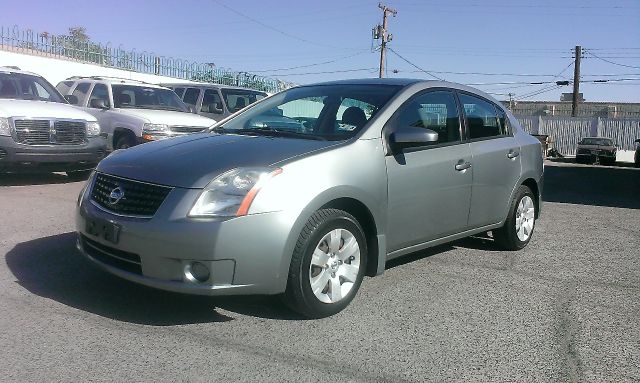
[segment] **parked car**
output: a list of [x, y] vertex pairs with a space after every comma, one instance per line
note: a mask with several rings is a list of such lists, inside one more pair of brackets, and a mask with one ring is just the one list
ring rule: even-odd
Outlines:
[[174, 84], [162, 84], [174, 90], [179, 97], [188, 105], [194, 109], [196, 113], [218, 120], [218, 121], [263, 98], [267, 97], [267, 93], [251, 89], [214, 84], [206, 83], [172, 83]]
[[85, 171], [93, 168], [105, 156], [106, 142], [100, 135], [100, 127], [95, 117], [70, 105], [52, 85], [39, 75], [10, 67], [0, 67], [0, 172], [49, 171], [66, 171], [71, 176], [87, 175]]
[[[510, 112], [488, 94], [466, 86], [444, 82], [392, 79], [367, 79], [294, 87], [258, 102], [213, 128], [211, 132], [157, 142], [114, 153], [101, 162], [79, 197], [76, 217], [79, 251], [106, 270], [123, 278], [151, 287], [193, 294], [221, 295], [244, 294], [280, 294], [293, 309], [309, 317], [323, 317], [339, 312], [351, 302], [365, 275], [382, 275], [387, 260], [471, 235], [491, 231], [497, 245], [508, 250], [520, 250], [530, 242], [540, 213], [543, 181], [543, 164], [540, 141], [525, 132]], [[266, 121], [276, 108], [288, 119], [313, 123], [304, 132], [281, 129], [279, 123], [252, 126], [254, 120]]]
[[615, 164], [616, 160], [617, 148], [611, 138], [599, 137], [585, 137], [578, 143], [576, 153], [576, 162], [581, 163], [591, 163], [597, 160], [600, 163], [610, 165]]
[[57, 89], [66, 96], [74, 96], [72, 100], [77, 105], [96, 117], [100, 123], [102, 132], [106, 134], [109, 150], [127, 148], [141, 143], [188, 134], [201, 131], [213, 125], [216, 121], [205, 117], [192, 114], [187, 106], [176, 95], [171, 89], [134, 80], [95, 76], [93, 77], [72, 77], [58, 84]]
[[634, 157], [634, 161], [635, 167], [640, 167], [640, 139], [636, 139], [635, 141], [636, 145]]

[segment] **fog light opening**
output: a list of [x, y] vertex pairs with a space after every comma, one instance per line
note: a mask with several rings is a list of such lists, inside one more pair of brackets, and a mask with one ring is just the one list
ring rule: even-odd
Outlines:
[[196, 283], [203, 283], [208, 281], [210, 277], [210, 272], [207, 266], [200, 262], [192, 262], [185, 267], [185, 277], [190, 281]]

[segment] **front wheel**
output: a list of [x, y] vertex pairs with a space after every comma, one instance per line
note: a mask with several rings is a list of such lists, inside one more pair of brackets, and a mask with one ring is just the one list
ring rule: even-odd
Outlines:
[[334, 209], [322, 209], [313, 214], [302, 231], [295, 247], [290, 266], [287, 287], [284, 297], [285, 302], [293, 310], [309, 318], [319, 318], [329, 316], [340, 312], [352, 301], [362, 282], [366, 268], [367, 250], [364, 232], [355, 218], [345, 211]]
[[493, 236], [497, 244], [505, 250], [519, 250], [525, 247], [529, 242], [533, 234], [537, 212], [536, 211], [536, 205], [534, 201], [535, 196], [527, 186], [521, 185], [517, 190], [510, 205], [509, 214], [503, 226], [499, 229], [493, 231]]

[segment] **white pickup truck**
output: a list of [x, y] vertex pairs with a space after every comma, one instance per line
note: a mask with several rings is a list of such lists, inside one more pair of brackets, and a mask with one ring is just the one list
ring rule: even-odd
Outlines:
[[133, 80], [99, 76], [92, 77], [72, 77], [59, 83], [56, 87], [66, 97], [71, 97], [70, 101], [96, 117], [100, 124], [102, 133], [106, 134], [108, 149], [124, 149], [142, 143], [202, 131], [215, 124], [215, 120], [194, 114], [178, 97], [171, 89], [156, 85]]
[[65, 171], [71, 176], [83, 176], [105, 156], [106, 142], [105, 138], [100, 136], [100, 125], [95, 117], [69, 104], [53, 86], [39, 75], [10, 67], [0, 67], [0, 172], [51, 171]]

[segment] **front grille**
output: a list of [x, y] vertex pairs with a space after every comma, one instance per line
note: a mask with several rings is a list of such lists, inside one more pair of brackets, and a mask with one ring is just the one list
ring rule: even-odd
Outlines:
[[50, 132], [50, 120], [15, 120], [14, 123], [16, 137], [16, 142], [29, 145], [35, 145], [50, 144], [51, 135]]
[[8, 154], [6, 150], [2, 149], [0, 149], [0, 160], [4, 159], [7, 155]]
[[[172, 188], [165, 186], [155, 185], [127, 179], [120, 178], [105, 174], [98, 173], [94, 182], [91, 195], [91, 199], [99, 206], [109, 211], [117, 214], [133, 216], [150, 217], [154, 215]], [[115, 196], [116, 192], [112, 198], [111, 196], [117, 188], [123, 196], [117, 202]]]
[[206, 128], [201, 127], [183, 126], [171, 126], [171, 130], [174, 132], [179, 133], [195, 133], [204, 131]]
[[15, 138], [16, 142], [28, 145], [72, 144], [83, 144], [86, 140], [86, 131], [85, 122], [81, 121], [59, 120], [54, 120], [52, 125], [51, 120], [25, 119], [14, 120]]
[[141, 260], [139, 255], [114, 248], [99, 243], [90, 239], [84, 235], [81, 235], [82, 247], [87, 254], [93, 258], [103, 263], [116, 268], [140, 275], [142, 275]]
[[70, 121], [58, 120], [54, 122], [55, 135], [54, 139], [56, 143], [63, 144], [79, 144], [85, 142], [86, 138], [86, 128], [84, 122], [74, 121]]

